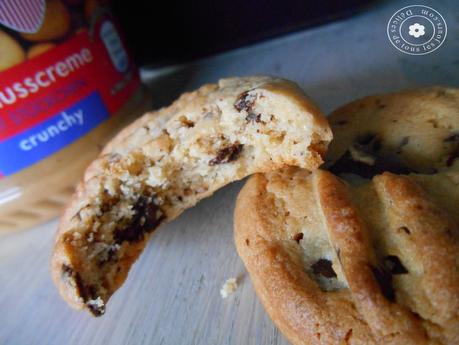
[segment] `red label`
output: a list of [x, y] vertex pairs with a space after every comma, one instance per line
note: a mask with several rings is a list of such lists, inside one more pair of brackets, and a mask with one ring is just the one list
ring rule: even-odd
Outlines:
[[110, 114], [115, 113], [127, 100], [139, 85], [139, 78], [136, 70], [130, 61], [122, 43], [111, 21], [107, 19], [102, 21], [96, 26], [91, 34], [85, 29], [75, 35], [66, 42], [34, 58], [0, 73], [0, 142], [45, 121], [56, 114], [81, 100], [93, 92], [98, 92]]

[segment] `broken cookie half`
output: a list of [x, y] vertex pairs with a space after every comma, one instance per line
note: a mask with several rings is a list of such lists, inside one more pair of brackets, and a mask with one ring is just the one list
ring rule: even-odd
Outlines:
[[89, 310], [95, 316], [103, 315], [108, 298], [123, 284], [131, 266], [140, 254], [153, 231], [162, 223], [174, 219], [182, 212], [226, 184], [258, 172], [266, 172], [286, 166], [296, 166], [310, 170], [316, 169], [321, 163], [332, 135], [325, 118], [293, 82], [269, 77], [225, 78], [217, 84], [206, 85], [194, 92], [183, 95], [169, 107], [145, 115], [125, 129], [107, 145], [102, 154], [87, 170], [61, 220], [52, 259], [52, 276], [62, 296], [72, 307]]

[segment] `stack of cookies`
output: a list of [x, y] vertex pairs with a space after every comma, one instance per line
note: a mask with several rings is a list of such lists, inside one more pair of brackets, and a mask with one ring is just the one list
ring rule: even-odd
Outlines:
[[108, 299], [121, 285], [155, 229], [230, 182], [252, 175], [238, 197], [235, 214], [235, 236], [237, 249], [249, 272], [258, 295], [273, 321], [293, 344], [459, 344], [459, 159], [459, 91], [450, 89], [435, 88], [364, 98], [339, 109], [329, 117], [330, 124], [297, 85], [285, 80], [268, 77], [227, 78], [182, 96], [169, 107], [145, 115], [120, 133], [89, 168], [61, 220], [52, 261], [53, 277], [63, 297], [75, 308], [88, 310], [96, 317], [104, 313]]
[[251, 177], [239, 195], [235, 213], [235, 236], [237, 249], [249, 272], [258, 295], [273, 321], [293, 344], [459, 344], [459, 159], [459, 90], [432, 88], [364, 98], [338, 109], [329, 118], [334, 137], [329, 149], [324, 170], [308, 171], [296, 168], [290, 168]]

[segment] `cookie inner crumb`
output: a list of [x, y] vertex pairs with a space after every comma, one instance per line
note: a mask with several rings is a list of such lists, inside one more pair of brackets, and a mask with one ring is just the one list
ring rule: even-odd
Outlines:
[[[174, 219], [184, 210], [229, 182], [242, 178], [252, 173], [267, 171], [286, 164], [309, 168], [322, 162], [320, 154], [325, 150], [328, 143], [324, 138], [324, 133], [317, 133], [311, 117], [297, 115], [305, 110], [295, 103], [286, 101], [285, 97], [269, 91], [254, 88], [241, 94], [240, 101], [231, 97], [212, 98], [202, 107], [185, 106], [159, 128], [147, 123], [131, 135], [130, 139], [141, 137], [142, 145], [135, 144], [127, 151], [112, 152], [100, 158], [98, 162], [99, 173], [89, 177], [85, 183], [87, 203], [79, 209], [71, 220], [71, 225], [62, 238], [73, 258], [73, 271], [78, 272], [81, 289], [92, 293], [82, 297], [91, 311], [108, 299], [121, 279], [125, 279], [129, 267], [126, 263], [137, 257], [151, 233], [163, 222]], [[255, 121], [247, 121], [251, 113], [256, 113]]]

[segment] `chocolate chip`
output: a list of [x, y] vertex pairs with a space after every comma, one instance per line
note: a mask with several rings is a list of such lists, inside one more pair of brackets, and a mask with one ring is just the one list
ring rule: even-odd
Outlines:
[[409, 143], [410, 137], [409, 138], [408, 136], [403, 138], [398, 146], [396, 153], [399, 154], [402, 152], [403, 147], [407, 145]]
[[402, 231], [409, 235], [411, 234], [411, 231], [409, 230], [410, 229], [404, 226], [401, 227], [397, 229], [399, 232]]
[[451, 135], [446, 138], [443, 140], [445, 143], [454, 142], [458, 142], [459, 140], [459, 134], [457, 133], [452, 135]]
[[447, 158], [446, 162], [446, 166], [449, 167], [453, 165], [454, 161], [458, 158], [459, 158], [459, 144], [449, 155]]
[[337, 122], [337, 125], [341, 125], [340, 126], [344, 125], [348, 123], [349, 122], [345, 120], [341, 120]]
[[395, 293], [392, 286], [392, 275], [388, 272], [386, 270], [375, 267], [371, 265], [370, 264], [370, 268], [372, 271], [373, 275], [379, 286], [382, 294], [390, 301], [394, 302], [395, 300]]
[[303, 239], [304, 235], [303, 233], [298, 233], [293, 236], [293, 240], [294, 240], [298, 243]]
[[101, 297], [98, 296], [97, 289], [94, 285], [85, 285], [79, 273], [74, 270], [70, 265], [63, 264], [61, 268], [62, 274], [67, 279], [71, 279], [75, 283], [76, 291], [79, 297], [81, 297], [83, 301], [94, 316], [102, 316], [105, 312], [105, 304], [93, 303]]
[[348, 344], [349, 344], [349, 340], [351, 339], [353, 331], [353, 329], [349, 329], [346, 334], [344, 338], [345, 343]]
[[118, 260], [118, 248], [114, 246], [110, 246], [99, 254], [98, 256], [98, 260], [97, 262], [99, 266], [100, 267], [109, 262], [113, 262]]
[[320, 259], [312, 265], [311, 266], [312, 272], [316, 275], [321, 275], [327, 278], [336, 278], [337, 276], [335, 272], [332, 267], [332, 263], [330, 260], [324, 259]]
[[449, 143], [456, 144], [455, 146], [448, 156], [446, 160], [446, 166], [450, 167], [451, 166], [452, 166], [454, 162], [458, 157], [459, 159], [459, 133], [456, 133], [449, 136], [442, 141], [445, 143]]
[[114, 235], [115, 244], [120, 244], [125, 241], [130, 242], [137, 242], [141, 241], [145, 238], [145, 234], [151, 232], [156, 229], [165, 218], [165, 217], [157, 205], [156, 205], [149, 198], [141, 197], [134, 207], [135, 213], [130, 225], [124, 228], [115, 230]]
[[252, 109], [256, 99], [256, 95], [252, 94], [249, 94], [249, 91], [244, 91], [238, 98], [234, 104], [234, 106], [239, 113], [243, 110], [250, 112]]
[[86, 303], [87, 306], [92, 315], [96, 317], [102, 316], [105, 312], [105, 305], [102, 305], [100, 306], [95, 303]]
[[232, 162], [238, 158], [243, 148], [243, 144], [238, 143], [240, 142], [235, 142], [235, 143], [231, 145], [219, 150], [216, 157], [209, 161], [210, 166]]
[[348, 151], [328, 169], [336, 175], [350, 173], [358, 175], [364, 178], [369, 178], [387, 171], [397, 174], [406, 174], [415, 173], [416, 171], [404, 165], [397, 157], [393, 156], [375, 157], [375, 163], [372, 165], [368, 165], [362, 162], [354, 161], [349, 151]]
[[367, 133], [358, 137], [356, 140], [356, 142], [364, 146], [369, 146], [367, 147], [371, 148], [372, 143], [376, 142], [380, 142], [382, 140], [375, 134], [371, 133]]
[[246, 116], [245, 120], [248, 122], [250, 122], [254, 123], [254, 122], [258, 123], [262, 122], [261, 119], [261, 114], [256, 114], [252, 112], [251, 112]]
[[[85, 289], [85, 290], [82, 296], [85, 303], [89, 310], [93, 315], [97, 317], [103, 315], [105, 312], [105, 305], [100, 298], [97, 293], [97, 289], [94, 285], [90, 285], [86, 287], [82, 285]], [[101, 303], [97, 302], [100, 301]]]
[[408, 136], [406, 137], [404, 137], [401, 142], [399, 146], [400, 147], [402, 147], [408, 144], [410, 139], [410, 137]]
[[386, 270], [390, 273], [394, 275], [397, 274], [406, 274], [409, 272], [408, 271], [403, 265], [397, 256], [393, 255], [389, 255], [384, 258], [384, 266]]
[[179, 120], [185, 127], [190, 128], [194, 127], [195, 125], [195, 123], [187, 118], [186, 116], [180, 116]]
[[68, 278], [72, 278], [74, 274], [74, 272], [73, 268], [65, 264], [63, 264], [61, 268], [62, 274], [63, 277]]
[[[369, 159], [363, 160], [355, 160], [350, 149], [346, 151], [344, 155], [328, 169], [335, 174], [341, 174], [350, 173], [358, 175], [364, 178], [371, 178], [386, 171], [398, 174], [408, 174], [417, 172], [404, 164], [397, 155], [393, 154], [383, 155], [379, 153], [382, 147], [382, 142], [381, 138], [374, 134], [369, 133], [363, 136], [359, 137], [353, 145], [352, 149], [361, 152], [362, 156], [371, 157], [372, 164], [366, 164], [365, 161], [370, 161]], [[409, 137], [405, 137], [402, 141], [402, 146], [408, 143]]]

